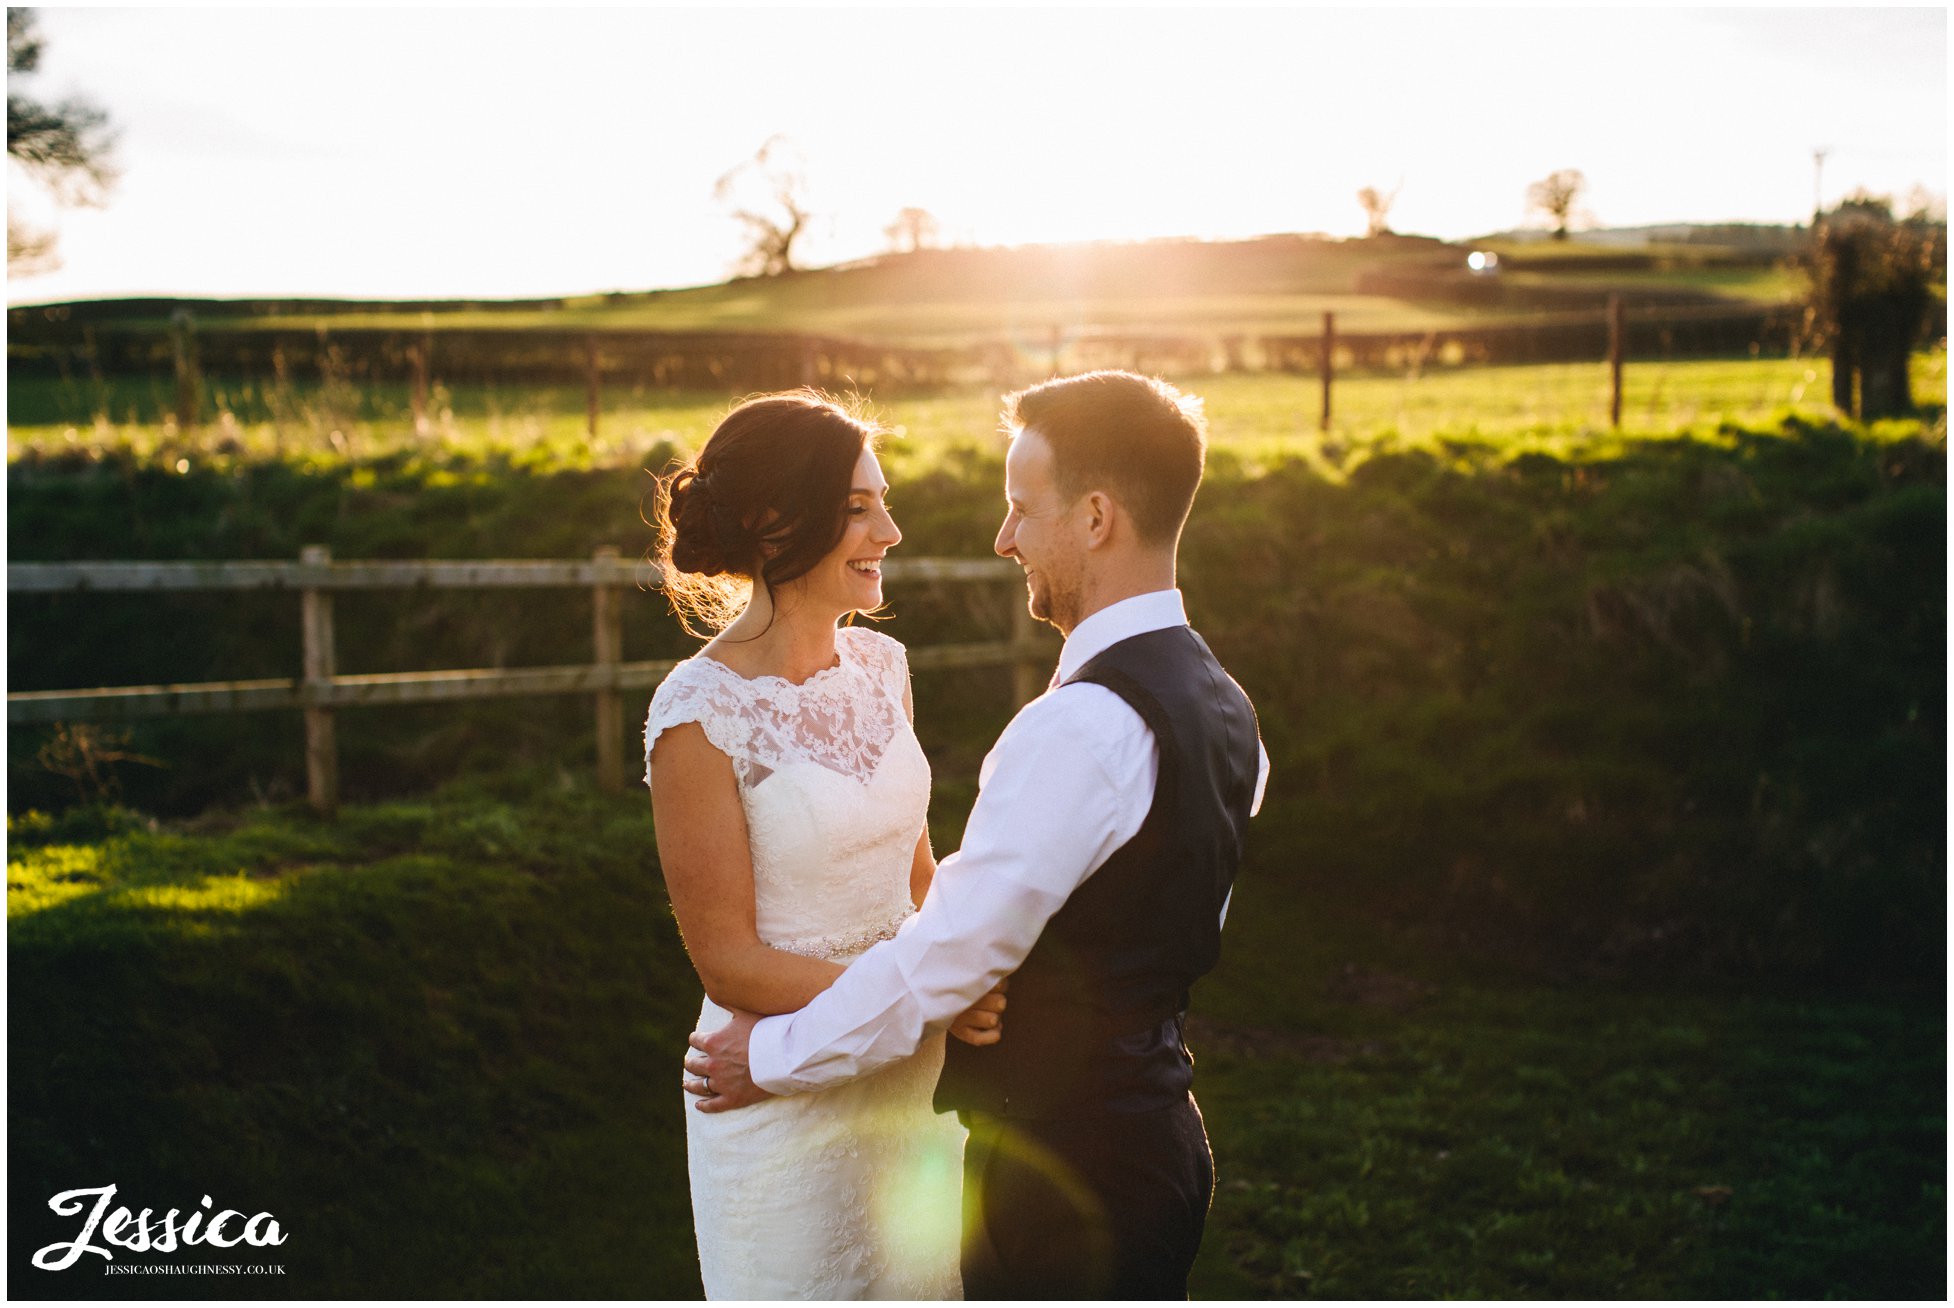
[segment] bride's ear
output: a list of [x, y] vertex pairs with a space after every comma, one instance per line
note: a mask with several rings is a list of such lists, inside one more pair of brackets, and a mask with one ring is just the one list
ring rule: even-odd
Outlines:
[[770, 560], [778, 556], [783, 548], [781, 544], [771, 539], [768, 534], [779, 520], [779, 513], [768, 511], [753, 518], [748, 524], [748, 530], [758, 540], [760, 553], [763, 560]]

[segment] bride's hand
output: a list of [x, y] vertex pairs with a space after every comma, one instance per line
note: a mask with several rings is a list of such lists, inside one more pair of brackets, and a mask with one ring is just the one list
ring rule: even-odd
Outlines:
[[1003, 1038], [1003, 1013], [1005, 1006], [1005, 992], [1008, 987], [1008, 977], [999, 981], [996, 987], [952, 1022], [950, 1034], [972, 1046], [983, 1046], [996, 1043]]

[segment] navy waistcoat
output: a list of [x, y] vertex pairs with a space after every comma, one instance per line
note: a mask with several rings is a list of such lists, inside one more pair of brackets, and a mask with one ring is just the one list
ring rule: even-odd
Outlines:
[[1001, 1117], [1046, 1118], [1147, 1111], [1184, 1100], [1193, 1074], [1181, 1032], [1190, 986], [1219, 960], [1221, 911], [1239, 865], [1260, 763], [1256, 722], [1251, 703], [1194, 630], [1178, 625], [1121, 640], [1094, 657], [1068, 682], [1091, 681], [1119, 695], [1148, 725], [1158, 746], [1159, 766], [1153, 801], [1139, 831], [1083, 883], [1051, 919], [1009, 984], [1002, 1041], [979, 1048], [951, 1039], [935, 1099], [938, 1111], [973, 1110]]

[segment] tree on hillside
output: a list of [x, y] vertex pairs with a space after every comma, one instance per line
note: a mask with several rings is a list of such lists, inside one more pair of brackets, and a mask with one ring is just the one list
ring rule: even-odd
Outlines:
[[1834, 405], [1845, 414], [1867, 420], [1909, 413], [1913, 409], [1908, 372], [1910, 355], [1928, 322], [1935, 284], [1945, 285], [1947, 249], [1944, 210], [1922, 202], [1903, 219], [1895, 219], [1890, 200], [1861, 192], [1847, 198], [1820, 221], [1812, 249], [1810, 318], [1831, 352]]
[[1367, 223], [1366, 236], [1370, 238], [1391, 234], [1391, 229], [1388, 224], [1388, 213], [1395, 201], [1398, 189], [1386, 194], [1366, 185], [1357, 194], [1358, 201], [1365, 211]]
[[913, 252], [937, 245], [940, 229], [937, 220], [928, 210], [910, 205], [899, 210], [894, 220], [884, 231], [890, 252]]
[[[7, 9], [8, 119], [8, 155], [11, 164], [63, 206], [93, 206], [101, 204], [116, 175], [110, 159], [114, 139], [105, 113], [89, 101], [73, 97], [49, 104], [17, 88], [20, 79], [36, 72], [43, 47], [32, 9]], [[10, 275], [32, 274], [58, 266], [55, 233], [32, 229], [17, 217], [10, 203], [8, 218], [8, 264]]]
[[773, 276], [794, 270], [793, 247], [805, 231], [812, 213], [806, 198], [807, 188], [804, 161], [797, 147], [784, 134], [776, 134], [763, 143], [754, 156], [723, 175], [714, 186], [715, 199], [729, 206], [732, 216], [746, 228], [746, 248], [736, 264], [736, 271], [745, 275]]
[[1554, 222], [1553, 239], [1563, 241], [1568, 238], [1570, 222], [1574, 215], [1577, 202], [1587, 185], [1584, 175], [1578, 169], [1559, 169], [1528, 187], [1527, 200], [1529, 211], [1542, 213]]

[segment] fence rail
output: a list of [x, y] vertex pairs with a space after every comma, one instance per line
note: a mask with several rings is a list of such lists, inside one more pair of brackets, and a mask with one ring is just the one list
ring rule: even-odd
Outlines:
[[[133, 562], [113, 561], [8, 564], [9, 594], [218, 590], [287, 590], [301, 596], [302, 674], [293, 678], [8, 692], [8, 725], [273, 710], [302, 710], [306, 716], [308, 798], [323, 813], [335, 811], [339, 793], [335, 709], [554, 694], [590, 694], [596, 711], [598, 783], [609, 791], [622, 784], [622, 692], [655, 688], [676, 660], [623, 660], [620, 589], [657, 585], [657, 568], [602, 547], [588, 560], [334, 561], [324, 546], [307, 546], [298, 561]], [[504, 588], [589, 588], [592, 593], [594, 659], [590, 664], [344, 675], [335, 673], [331, 595], [341, 590]], [[909, 666], [922, 671], [1011, 666], [1015, 703], [1039, 694], [1056, 654], [1021, 605], [1014, 605], [1011, 629], [1005, 639], [911, 648]], [[1005, 559], [890, 559], [884, 569], [890, 584], [935, 583], [1021, 585], [1021, 570]]]

